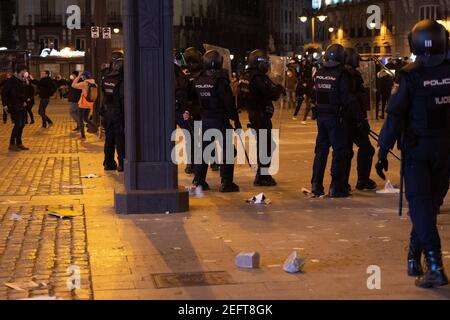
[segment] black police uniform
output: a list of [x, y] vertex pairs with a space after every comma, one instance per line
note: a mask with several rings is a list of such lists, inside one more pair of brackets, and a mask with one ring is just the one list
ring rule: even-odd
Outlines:
[[[194, 87], [197, 94], [200, 105], [200, 113], [202, 125], [202, 138], [206, 131], [213, 129], [219, 130], [224, 138], [224, 141], [219, 141], [222, 149], [222, 158], [220, 164], [220, 171], [222, 182], [221, 192], [225, 192], [238, 191], [238, 187], [233, 183], [234, 175], [234, 161], [232, 165], [227, 159], [227, 151], [230, 146], [226, 142], [226, 133], [227, 129], [232, 129], [229, 119], [239, 123], [239, 119], [234, 99], [230, 85], [229, 76], [227, 70], [204, 70], [194, 81]], [[206, 190], [210, 189], [206, 180], [208, 165], [203, 157], [203, 152], [198, 156], [202, 156], [202, 159], [195, 159], [195, 174], [194, 185], [201, 186]], [[215, 140], [210, 141], [203, 141], [203, 150]], [[234, 151], [233, 149], [233, 162], [234, 160]]]
[[[404, 170], [406, 186], [406, 195], [409, 202], [410, 214], [413, 224], [411, 235], [411, 252], [441, 252], [441, 244], [437, 226], [437, 215], [448, 191], [449, 185], [449, 165], [448, 160], [450, 145], [450, 62], [446, 61], [440, 66], [428, 68], [416, 63], [411, 64], [401, 70], [388, 106], [388, 117], [380, 136], [380, 152], [386, 153], [393, 148], [400, 135], [402, 130], [406, 131], [403, 143], [405, 158]], [[406, 128], [402, 128], [404, 122]]]
[[194, 122], [193, 118], [191, 117], [187, 120], [184, 119], [184, 114], [187, 112], [192, 115], [192, 110], [190, 102], [191, 93], [190, 80], [183, 72], [179, 66], [175, 64], [174, 66], [175, 76], [175, 101], [176, 123], [179, 127], [189, 133], [189, 136], [185, 136], [186, 142], [186, 149], [188, 153], [188, 163], [185, 171], [188, 175], [194, 173], [194, 161], [193, 157], [194, 147], [194, 138], [193, 134]]
[[[255, 181], [255, 186], [274, 186], [276, 183], [267, 171], [271, 166], [271, 162], [267, 163], [262, 163], [261, 158], [260, 149], [261, 143], [266, 143], [267, 157], [271, 159], [274, 151], [276, 147], [273, 139], [272, 132], [273, 127], [272, 120], [274, 112], [274, 107], [273, 102], [278, 100], [284, 92], [283, 88], [274, 84], [266, 74], [257, 68], [249, 68], [241, 77], [239, 88], [240, 92], [240, 100], [246, 105], [249, 115], [250, 127], [256, 131], [257, 141], [257, 147], [258, 169]], [[267, 141], [261, 141], [261, 130], [267, 130]]]
[[[124, 167], [125, 151], [124, 97], [124, 79], [123, 72], [111, 72], [105, 75], [102, 80], [103, 102], [103, 111], [105, 131], [105, 144], [104, 149], [105, 157], [104, 166], [106, 170], [115, 170], [122, 171]], [[118, 165], [115, 159], [115, 154], [116, 150], [118, 157]]]
[[331, 170], [332, 181], [330, 191], [330, 196], [335, 197], [347, 197], [349, 193], [346, 180], [349, 158], [350, 160], [349, 132], [348, 125], [344, 118], [351, 102], [353, 96], [351, 92], [351, 78], [342, 65], [333, 66], [331, 67], [326, 65], [316, 72], [315, 80], [316, 98], [315, 96], [318, 133], [316, 144], [316, 156], [314, 161], [312, 182], [314, 195], [319, 196], [324, 195], [324, 188], [323, 183], [330, 147], [333, 147], [333, 160]]
[[[399, 73], [394, 86], [388, 108], [388, 117], [380, 135], [380, 151], [377, 171], [381, 178], [385, 178], [384, 171], [388, 170], [388, 153], [399, 139], [403, 158], [402, 165], [406, 186], [406, 195], [409, 202], [410, 214], [413, 225], [408, 256], [408, 275], [417, 277], [416, 286], [423, 288], [441, 287], [449, 283], [443, 267], [440, 238], [437, 226], [437, 216], [446, 196], [449, 186], [449, 165], [448, 160], [450, 148], [450, 62], [445, 58], [449, 45], [449, 34], [441, 24], [431, 20], [423, 20], [415, 26], [409, 37], [412, 52], [417, 56], [416, 62], [404, 67]], [[421, 263], [422, 252], [428, 268], [424, 274]]]
[[377, 185], [370, 178], [375, 150], [370, 141], [370, 126], [367, 115], [367, 112], [370, 107], [370, 103], [367, 92], [364, 87], [364, 81], [360, 72], [356, 69], [349, 66], [345, 66], [351, 78], [352, 82], [352, 90], [357, 99], [357, 103], [351, 104], [354, 108], [349, 110], [347, 118], [349, 122], [350, 144], [350, 160], [348, 163], [348, 168], [347, 177], [350, 177], [351, 165], [351, 160], [354, 156], [353, 145], [354, 143], [358, 148], [357, 165], [358, 181], [356, 189], [361, 190], [367, 189], [371, 190], [376, 189]]

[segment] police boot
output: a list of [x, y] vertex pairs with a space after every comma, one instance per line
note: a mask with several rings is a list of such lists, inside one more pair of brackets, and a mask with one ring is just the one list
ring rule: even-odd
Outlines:
[[227, 181], [223, 181], [225, 182], [222, 182], [220, 190], [221, 193], [233, 193], [240, 192], [240, 190], [239, 186], [232, 182]]
[[331, 187], [329, 193], [329, 197], [332, 198], [347, 198], [351, 196], [351, 194], [349, 190], [347, 188], [343, 188]]
[[277, 186], [277, 182], [273, 179], [273, 177], [269, 175], [265, 176], [261, 175], [262, 174], [257, 174], [256, 179], [255, 177], [254, 185], [260, 187], [272, 187]]
[[356, 188], [356, 189], [361, 191], [366, 190], [374, 190], [377, 188], [377, 184], [372, 180], [370, 179], [366, 181], [358, 181]]
[[416, 286], [420, 288], [436, 288], [448, 285], [449, 282], [444, 270], [442, 260], [442, 256], [441, 252], [433, 251], [425, 252], [425, 257], [426, 261], [427, 269], [426, 273], [421, 277], [416, 280]]
[[194, 181], [193, 184], [195, 187], [202, 187], [203, 191], [209, 191], [210, 189], [210, 187], [208, 183], [204, 182], [200, 182]]
[[410, 244], [408, 256], [408, 276], [413, 277], [419, 277], [423, 275], [424, 274], [421, 262], [422, 255], [422, 251], [420, 248], [416, 248], [411, 244]]
[[312, 192], [313, 196], [318, 198], [321, 197], [325, 196], [324, 187], [321, 185], [320, 185], [313, 183], [312, 190]]

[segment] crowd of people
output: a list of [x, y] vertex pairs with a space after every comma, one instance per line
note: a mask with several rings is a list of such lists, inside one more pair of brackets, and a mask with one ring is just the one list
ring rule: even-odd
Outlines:
[[[54, 122], [48, 115], [47, 109], [52, 98], [57, 99], [67, 99], [69, 104], [69, 113], [76, 126], [73, 131], [79, 133], [81, 140], [86, 141], [86, 130], [91, 133], [98, 133], [99, 125], [92, 120], [98, 95], [98, 87], [91, 73], [87, 69], [83, 72], [73, 71], [67, 81], [59, 75], [52, 79], [50, 71], [42, 71], [38, 80], [31, 75], [26, 65], [18, 65], [14, 73], [6, 73], [0, 81], [0, 90], [3, 109], [3, 123], [7, 124], [9, 116], [13, 124], [10, 140], [9, 151], [14, 152], [26, 151], [31, 150], [23, 144], [23, 131], [26, 124], [34, 125], [35, 121], [33, 110], [36, 95], [39, 99], [39, 106], [38, 113], [42, 120], [42, 128], [47, 129], [53, 126]], [[123, 172], [125, 153], [123, 71], [124, 55], [123, 51], [114, 51], [112, 55], [112, 61], [103, 70], [103, 75], [101, 83], [102, 93], [102, 98], [99, 109], [105, 131], [105, 157], [104, 166], [107, 171], [115, 170]], [[117, 149], [118, 161], [114, 160]]]

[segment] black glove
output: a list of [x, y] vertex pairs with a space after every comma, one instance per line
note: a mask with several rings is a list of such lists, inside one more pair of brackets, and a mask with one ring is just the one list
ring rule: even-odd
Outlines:
[[381, 179], [386, 180], [386, 177], [385, 172], [388, 172], [389, 168], [389, 163], [387, 158], [388, 152], [385, 150], [380, 149], [379, 156], [379, 160], [377, 164], [376, 165], [376, 171], [378, 175]]
[[271, 116], [273, 116], [273, 115], [275, 111], [274, 107], [271, 105], [270, 106], [266, 106], [265, 112]]

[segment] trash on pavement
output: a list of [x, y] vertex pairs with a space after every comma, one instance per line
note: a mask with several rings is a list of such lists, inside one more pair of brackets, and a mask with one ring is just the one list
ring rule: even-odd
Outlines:
[[265, 194], [264, 193], [260, 193], [252, 198], [248, 199], [246, 202], [250, 204], [260, 204], [269, 205], [271, 204], [271, 200], [267, 198]]
[[377, 191], [377, 194], [398, 194], [400, 193], [400, 189], [396, 188], [392, 185], [391, 181], [388, 180], [386, 183], [385, 188], [381, 190]]
[[95, 174], [89, 174], [81, 177], [83, 179], [93, 179], [98, 178], [100, 177]]
[[203, 198], [204, 196], [204, 191], [202, 187], [200, 186], [190, 186], [185, 188], [189, 191], [189, 196], [199, 198]]
[[71, 218], [82, 216], [82, 212], [68, 209], [48, 209], [47, 211], [49, 216], [55, 217], [61, 219], [73, 219]]
[[37, 283], [33, 281], [26, 281], [24, 282], [8, 283], [4, 283], [5, 286], [11, 289], [18, 291], [22, 291], [23, 292], [32, 289], [40, 289], [45, 288], [48, 286], [44, 283]]
[[10, 217], [10, 221], [22, 221], [22, 216], [19, 214], [13, 213]]
[[241, 253], [236, 257], [235, 262], [237, 267], [244, 269], [258, 269], [260, 265], [260, 257], [259, 253], [255, 252], [251, 252], [253, 253]]
[[292, 274], [301, 272], [305, 264], [305, 261], [299, 257], [297, 252], [293, 252], [288, 258], [285, 262], [283, 267], [284, 271], [288, 273], [292, 273]]

